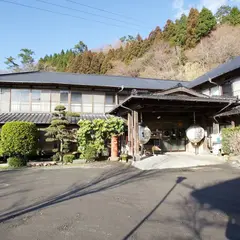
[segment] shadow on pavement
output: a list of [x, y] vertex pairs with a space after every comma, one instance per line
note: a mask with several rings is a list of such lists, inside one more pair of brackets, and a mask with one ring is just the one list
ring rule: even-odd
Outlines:
[[210, 186], [208, 186], [198, 190], [193, 190], [191, 194], [193, 198], [197, 200], [203, 209], [210, 211], [213, 210], [218, 210], [222, 212], [228, 216], [228, 222], [225, 234], [227, 239], [232, 240], [240, 240], [240, 178], [227, 181]]
[[160, 206], [167, 198], [176, 187], [176, 186], [182, 182], [187, 178], [184, 177], [178, 177], [174, 185], [173, 186], [166, 194], [156, 206], [141, 220], [124, 238], [123, 236], [123, 240], [126, 240], [130, 238], [141, 226], [147, 219], [148, 221], [148, 219]]
[[63, 193], [55, 196], [51, 196], [46, 199], [42, 201], [36, 202], [33, 204], [10, 211], [6, 211], [2, 214], [0, 214], [0, 223], [6, 221], [10, 220], [21, 215], [29, 213], [64, 202], [72, 199], [81, 197], [87, 195], [96, 193], [107, 190], [112, 189], [119, 186], [151, 177], [160, 172], [158, 171], [139, 171], [132, 167], [124, 167], [120, 166], [110, 170], [106, 171], [98, 177], [87, 183], [81, 184], [74, 184]]

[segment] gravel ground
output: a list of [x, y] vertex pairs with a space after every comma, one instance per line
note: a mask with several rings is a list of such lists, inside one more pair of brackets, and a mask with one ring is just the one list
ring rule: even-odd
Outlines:
[[7, 240], [28, 240], [96, 239], [143, 239], [177, 239], [240, 239], [239, 219], [240, 205], [240, 185], [239, 170], [231, 168], [227, 165], [223, 165], [181, 170], [165, 170], [143, 171], [119, 164], [111, 164], [107, 167], [101, 167], [62, 169], [29, 169], [14, 171], [0, 171], [0, 239]]

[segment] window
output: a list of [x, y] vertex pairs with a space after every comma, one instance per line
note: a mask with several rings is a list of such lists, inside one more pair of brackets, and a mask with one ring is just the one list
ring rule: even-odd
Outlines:
[[105, 112], [107, 112], [111, 110], [115, 105], [115, 95], [113, 94], [106, 94], [105, 97]]
[[68, 111], [68, 91], [60, 91], [60, 105], [64, 105]]
[[93, 97], [93, 112], [96, 113], [104, 113], [104, 99], [105, 95], [103, 92], [102, 94], [100, 93], [98, 94], [94, 94]]
[[35, 112], [50, 112], [50, 91], [48, 90], [34, 90], [36, 89], [32, 90], [32, 111]]
[[210, 96], [210, 92], [209, 88], [204, 90], [203, 89], [202, 94], [208, 95], [206, 96]]
[[0, 111], [3, 112], [9, 112], [10, 108], [9, 110], [10, 106], [10, 89], [3, 88], [1, 89], [0, 90]]
[[26, 89], [12, 89], [11, 92], [11, 111], [16, 112], [29, 112], [30, 110], [30, 106], [29, 102], [30, 98], [30, 90]]
[[60, 105], [60, 92], [58, 91], [51, 91], [51, 109], [52, 113], [54, 111], [56, 106]]
[[106, 106], [107, 105], [114, 105], [115, 103], [115, 96], [112, 94], [106, 94], [105, 99]]
[[79, 92], [72, 91], [71, 94], [71, 111], [74, 112], [82, 112], [82, 94]]
[[236, 96], [240, 97], [240, 80], [237, 80], [233, 82], [232, 85], [233, 96], [235, 96], [238, 97]]
[[88, 93], [83, 93], [82, 96], [82, 112], [87, 113], [92, 113], [92, 94]]
[[128, 96], [126, 95], [120, 95], [119, 98], [119, 104], [120, 104], [124, 101], [125, 101]]
[[35, 112], [41, 112], [41, 90], [32, 90], [32, 111]]
[[210, 90], [211, 92], [211, 96], [220, 96], [221, 94], [220, 90], [220, 86], [214, 86], [216, 87], [212, 87]]

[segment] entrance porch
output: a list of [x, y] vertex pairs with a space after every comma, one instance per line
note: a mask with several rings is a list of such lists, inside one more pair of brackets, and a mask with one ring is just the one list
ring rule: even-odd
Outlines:
[[[126, 118], [128, 122], [128, 143], [129, 155], [133, 156], [135, 161], [140, 160], [144, 152], [151, 153], [153, 145], [159, 147], [159, 153], [174, 152], [185, 152], [201, 154], [210, 152], [209, 146], [210, 134], [215, 133], [219, 133], [219, 125], [214, 116], [226, 110], [231, 106], [232, 108], [237, 102], [237, 98], [211, 97], [196, 92], [190, 89], [186, 89], [185, 87], [179, 87], [163, 92], [150, 95], [133, 95], [126, 99], [122, 104], [118, 106], [109, 113]], [[205, 138], [196, 146], [189, 142], [186, 136], [186, 129], [195, 124], [201, 126], [205, 131]], [[144, 147], [144, 151], [141, 151], [139, 139], [141, 132], [139, 132], [139, 126], [143, 126], [141, 125], [148, 126], [152, 133], [151, 138], [148, 143]]]

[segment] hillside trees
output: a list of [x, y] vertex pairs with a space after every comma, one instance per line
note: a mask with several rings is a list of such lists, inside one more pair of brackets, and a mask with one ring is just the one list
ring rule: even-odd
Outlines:
[[190, 11], [187, 23], [186, 38], [186, 45], [185, 43], [186, 48], [192, 48], [196, 46], [197, 42], [197, 36], [196, 31], [197, 33], [197, 27], [199, 15], [199, 11], [196, 9], [192, 8]]
[[217, 22], [214, 16], [211, 11], [206, 8], [203, 8], [199, 15], [196, 29], [197, 41], [198, 41], [202, 40], [200, 39], [206, 36], [216, 27], [217, 23]]
[[[47, 55], [39, 60], [38, 67], [39, 69], [44, 70], [80, 73], [89, 74], [102, 74], [113, 73], [117, 63], [120, 67], [116, 69], [128, 68], [120, 71], [120, 74], [128, 74], [132, 76], [138, 76], [140, 71], [145, 71], [144, 68], [141, 68], [141, 64], [133, 69], [129, 69], [131, 65], [136, 65], [135, 62], [142, 62], [149, 61], [151, 54], [156, 54], [150, 49], [165, 49], [165, 42], [171, 46], [169, 47], [174, 47], [175, 57], [173, 54], [173, 57], [178, 59], [178, 65], [180, 66], [184, 65], [187, 60], [184, 56], [186, 51], [193, 49], [208, 36], [212, 34], [217, 27], [219, 28], [223, 25], [226, 24], [233, 26], [240, 24], [240, 11], [237, 7], [221, 6], [214, 16], [210, 10], [204, 7], [200, 12], [194, 8], [191, 9], [188, 16], [183, 14], [180, 18], [173, 21], [168, 19], [162, 31], [159, 26], [152, 30], [149, 35], [145, 38], [139, 34], [135, 36], [127, 35], [121, 38], [120, 39], [118, 47], [111, 47], [106, 50], [95, 51], [90, 51], [85, 43], [80, 40], [72, 49], [49, 55]], [[18, 70], [18, 66], [16, 60], [13, 58], [8, 58], [8, 64], [10, 68]], [[158, 69], [162, 69], [160, 65]], [[158, 76], [154, 72], [154, 76]]]

